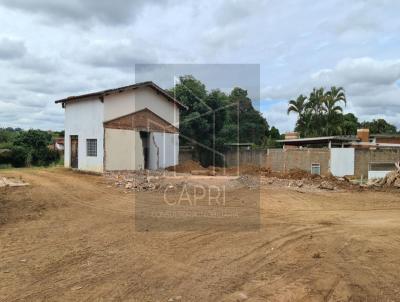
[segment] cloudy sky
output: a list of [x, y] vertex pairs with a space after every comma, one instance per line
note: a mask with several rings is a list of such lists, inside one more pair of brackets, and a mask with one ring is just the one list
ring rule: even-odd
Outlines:
[[382, 117], [400, 127], [400, 17], [400, 0], [328, 0], [311, 2], [307, 0], [234, 1], [120, 0], [109, 1], [105, 0], [0, 0], [0, 127], [10, 126], [26, 128], [63, 129], [63, 111], [53, 100], [72, 95], [130, 84], [135, 80], [133, 65], [138, 63], [211, 64], [260, 64], [260, 88], [261, 110], [270, 124], [278, 126], [281, 131], [292, 130], [295, 117], [286, 115], [287, 101], [301, 93], [307, 93], [315, 86], [339, 85], [345, 87], [349, 103], [345, 111], [353, 111], [363, 120]]

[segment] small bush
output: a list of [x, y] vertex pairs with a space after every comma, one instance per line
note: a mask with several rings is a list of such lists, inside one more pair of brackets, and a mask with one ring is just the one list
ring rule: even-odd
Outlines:
[[11, 163], [12, 153], [13, 152], [9, 149], [1, 150], [0, 148], [0, 165], [4, 165], [9, 164]]
[[11, 158], [10, 162], [13, 167], [24, 167], [30, 164], [29, 162], [30, 154], [29, 149], [19, 146], [14, 146], [11, 151]]
[[32, 164], [38, 166], [47, 166], [59, 160], [59, 153], [46, 147], [42, 147], [44, 148], [40, 148], [33, 150], [32, 155]]

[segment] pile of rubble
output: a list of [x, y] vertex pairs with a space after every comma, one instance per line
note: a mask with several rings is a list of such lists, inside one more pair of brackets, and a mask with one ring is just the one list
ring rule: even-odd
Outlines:
[[371, 181], [368, 185], [369, 187], [388, 188], [399, 188], [400, 190], [400, 162], [398, 162], [394, 165], [396, 166], [396, 170], [387, 173], [385, 177], [381, 179]]
[[134, 191], [138, 192], [143, 191], [152, 191], [156, 190], [160, 188], [160, 179], [162, 179], [165, 172], [163, 171], [157, 171], [140, 170], [136, 171], [126, 171], [110, 172], [106, 172], [104, 176], [105, 176], [107, 182], [117, 187], [130, 191]]
[[25, 186], [29, 185], [29, 184], [25, 182], [21, 179], [15, 178], [11, 178], [1, 177], [0, 175], [0, 188], [3, 187], [18, 187]]
[[241, 186], [243, 186], [251, 190], [253, 190], [259, 188], [260, 184], [261, 184], [260, 179], [261, 178], [249, 175], [242, 175], [231, 181], [235, 184]]
[[290, 177], [286, 177], [282, 173], [281, 175], [269, 177], [261, 177], [261, 184], [263, 185], [279, 187], [286, 187], [291, 188], [297, 190], [307, 191], [312, 190], [312, 191], [325, 190], [331, 191], [335, 190], [350, 189], [359, 189], [358, 185], [351, 182], [346, 178], [339, 178], [331, 176], [316, 176], [308, 177], [304, 174], [302, 178], [300, 174], [297, 175], [300, 177], [293, 177], [293, 173]]

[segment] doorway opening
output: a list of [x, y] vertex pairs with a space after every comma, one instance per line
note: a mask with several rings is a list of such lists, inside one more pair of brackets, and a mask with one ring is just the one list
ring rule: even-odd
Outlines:
[[143, 154], [144, 160], [144, 169], [149, 169], [149, 149], [150, 151], [149, 145], [150, 141], [149, 140], [149, 132], [141, 131], [140, 132], [140, 137], [142, 141]]
[[70, 146], [71, 150], [70, 157], [70, 164], [71, 168], [78, 168], [78, 136], [76, 135], [71, 135], [70, 138]]

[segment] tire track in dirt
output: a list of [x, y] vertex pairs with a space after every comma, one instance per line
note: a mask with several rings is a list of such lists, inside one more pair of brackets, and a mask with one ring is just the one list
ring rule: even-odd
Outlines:
[[[86, 180], [76, 184], [76, 181], [73, 176], [58, 175], [57, 173], [52, 173], [44, 171], [40, 171], [34, 175], [41, 179], [40, 186], [46, 187], [48, 194], [55, 194], [55, 196], [59, 195], [59, 192], [63, 192], [63, 199], [69, 201], [67, 202], [78, 204], [85, 207], [105, 212], [119, 214], [130, 216], [134, 215], [134, 198], [132, 194], [128, 197], [121, 195], [122, 204], [131, 204], [132, 211], [121, 210], [116, 207], [121, 205], [115, 205], [115, 190], [113, 193], [114, 188], [106, 189], [101, 186], [95, 186]], [[78, 196], [83, 193], [77, 194], [73, 192], [84, 192], [86, 196]], [[90, 177], [98, 177], [100, 176], [88, 176]], [[83, 175], [79, 175], [81, 179]], [[96, 203], [102, 204], [98, 206]], [[36, 182], [38, 182], [36, 178]]]
[[266, 241], [260, 245], [254, 248], [242, 255], [232, 260], [231, 264], [234, 262], [239, 261], [250, 256], [254, 254], [265, 247], [271, 244], [282, 240], [283, 242], [282, 247], [286, 242], [289, 243], [298, 240], [305, 236], [309, 236], [309, 234], [305, 234], [305, 232], [309, 231], [313, 231], [314, 232], [318, 229], [320, 228], [316, 227], [305, 227], [307, 228], [302, 228], [298, 230], [290, 231], [289, 233], [282, 235], [276, 237], [270, 240]]

